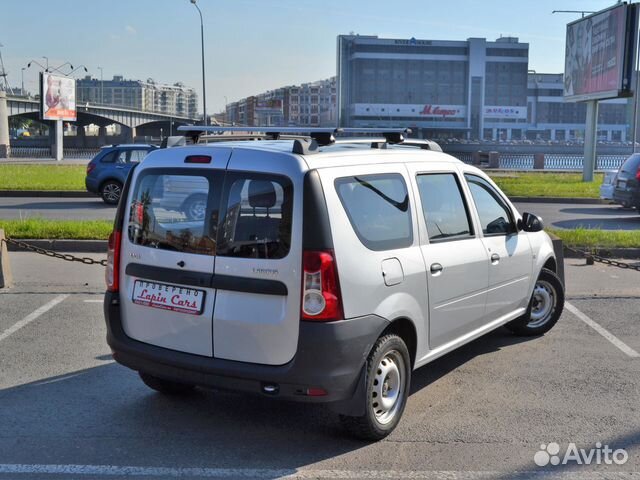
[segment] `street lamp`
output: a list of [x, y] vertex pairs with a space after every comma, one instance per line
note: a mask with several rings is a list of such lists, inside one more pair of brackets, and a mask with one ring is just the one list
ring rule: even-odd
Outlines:
[[82, 68], [83, 70], [84, 68], [85, 73], [88, 73], [88, 70], [85, 65], [81, 65], [71, 70], [67, 76], [71, 76], [74, 72]]
[[100, 102], [101, 106], [104, 102], [103, 101], [103, 67], [98, 66], [97, 68], [99, 69], [101, 73], [100, 78]]
[[66, 62], [56, 67], [47, 68], [47, 70], [45, 71], [52, 72], [56, 71], [60, 73], [61, 73], [66, 76], [68, 75], [63, 73], [61, 70], [61, 68], [67, 65], [69, 66], [72, 71], [74, 67], [73, 66], [70, 62]]
[[46, 66], [45, 71], [48, 71], [49, 65], [49, 61], [48, 57], [44, 56], [40, 57], [43, 58], [46, 60]]
[[205, 126], [209, 125], [208, 124], [208, 120], [206, 112], [206, 92], [205, 69], [205, 64], [204, 41], [204, 34], [203, 19], [201, 11], [196, 2], [196, 0], [190, 0], [192, 4], [196, 7], [200, 16], [201, 30], [201, 39], [202, 61], [202, 70], [203, 92], [203, 121]]
[[26, 69], [26, 67], [22, 67], [21, 70], [21, 93], [24, 97], [25, 94], [24, 85], [24, 72]]

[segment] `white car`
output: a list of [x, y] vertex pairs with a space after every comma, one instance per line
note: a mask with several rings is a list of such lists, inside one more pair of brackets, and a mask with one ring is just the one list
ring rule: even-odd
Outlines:
[[[149, 387], [165, 393], [180, 393], [198, 387], [225, 388], [291, 400], [326, 403], [339, 414], [346, 428], [362, 438], [381, 439], [399, 423], [409, 395], [412, 371], [503, 325], [519, 335], [542, 335], [551, 329], [561, 315], [564, 301], [561, 246], [557, 251], [536, 215], [520, 213], [485, 173], [442, 152], [434, 142], [406, 141], [402, 131], [387, 130], [367, 139], [335, 139], [333, 131], [313, 130], [306, 135], [285, 140], [237, 141], [154, 150], [129, 176], [109, 243], [105, 313], [109, 343], [116, 361], [135, 370]], [[204, 196], [202, 214], [195, 219], [178, 207], [195, 191]], [[266, 129], [263, 134], [277, 138], [287, 132]], [[165, 189], [179, 177], [181, 188]], [[186, 134], [196, 137], [201, 128]]]

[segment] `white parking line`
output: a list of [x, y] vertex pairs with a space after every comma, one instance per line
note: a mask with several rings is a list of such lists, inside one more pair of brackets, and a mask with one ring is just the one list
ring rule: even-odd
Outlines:
[[[390, 480], [403, 479], [468, 480], [490, 479], [509, 476], [510, 472], [488, 471], [414, 471], [392, 470], [334, 470], [294, 469], [202, 468], [189, 468], [89, 465], [6, 464], [0, 464], [0, 474], [39, 474], [87, 476], [142, 476], [168, 478], [183, 477], [215, 478], [294, 479], [386, 479]], [[518, 478], [558, 478], [575, 480], [626, 479], [638, 479], [638, 472], [617, 472], [613, 475], [609, 470], [600, 472], [588, 471], [566, 471], [552, 472], [541, 470], [534, 471], [517, 471]], [[511, 472], [515, 476], [515, 472]]]
[[629, 357], [634, 358], [639, 358], [640, 354], [636, 351], [627, 345], [603, 327], [590, 318], [569, 302], [565, 302], [565, 308], [601, 335]]
[[4, 340], [14, 333], [27, 325], [58, 304], [65, 300], [69, 296], [68, 294], [64, 294], [56, 297], [55, 298], [39, 308], [1, 333], [0, 334], [0, 341]]
[[102, 299], [85, 299], [84, 302], [87, 303], [102, 303], [105, 301]]

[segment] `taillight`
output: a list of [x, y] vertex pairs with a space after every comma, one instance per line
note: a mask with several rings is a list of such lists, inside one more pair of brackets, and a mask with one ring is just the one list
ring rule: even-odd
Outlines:
[[121, 231], [115, 230], [110, 235], [108, 240], [107, 263], [105, 274], [105, 278], [107, 286], [107, 290], [111, 292], [119, 292], [119, 269], [121, 241]]
[[211, 162], [211, 156], [203, 155], [190, 155], [185, 158], [185, 163], [190, 163], [207, 164]]
[[640, 180], [640, 167], [638, 167], [638, 169], [636, 173], [635, 177], [639, 182]]
[[96, 168], [96, 164], [90, 163], [89, 163], [86, 168], [86, 174], [88, 175]]
[[302, 304], [302, 318], [306, 320], [331, 321], [344, 318], [342, 306], [336, 262], [332, 251], [304, 251], [303, 256], [303, 281]]

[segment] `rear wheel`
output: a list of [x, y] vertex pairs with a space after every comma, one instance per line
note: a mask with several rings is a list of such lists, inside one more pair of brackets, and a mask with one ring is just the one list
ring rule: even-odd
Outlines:
[[549, 331], [557, 322], [562, 312], [564, 304], [564, 288], [560, 279], [553, 271], [543, 268], [536, 282], [527, 312], [522, 316], [505, 325], [509, 329], [518, 335], [527, 336], [541, 335]]
[[365, 403], [365, 414], [357, 417], [340, 415], [340, 420], [347, 431], [356, 437], [369, 440], [378, 440], [384, 438], [394, 430], [399, 422], [405, 408], [410, 386], [411, 366], [409, 353], [405, 343], [400, 337], [394, 334], [389, 334], [378, 339], [369, 356], [366, 365], [366, 396], [360, 400]]
[[107, 180], [101, 187], [100, 193], [102, 198], [105, 203], [109, 204], [114, 205], [118, 204], [122, 191], [122, 185], [120, 182], [113, 180]]
[[189, 392], [195, 389], [195, 385], [171, 381], [164, 379], [142, 372], [138, 372], [140, 377], [145, 384], [152, 389], [164, 394], [175, 395]]

